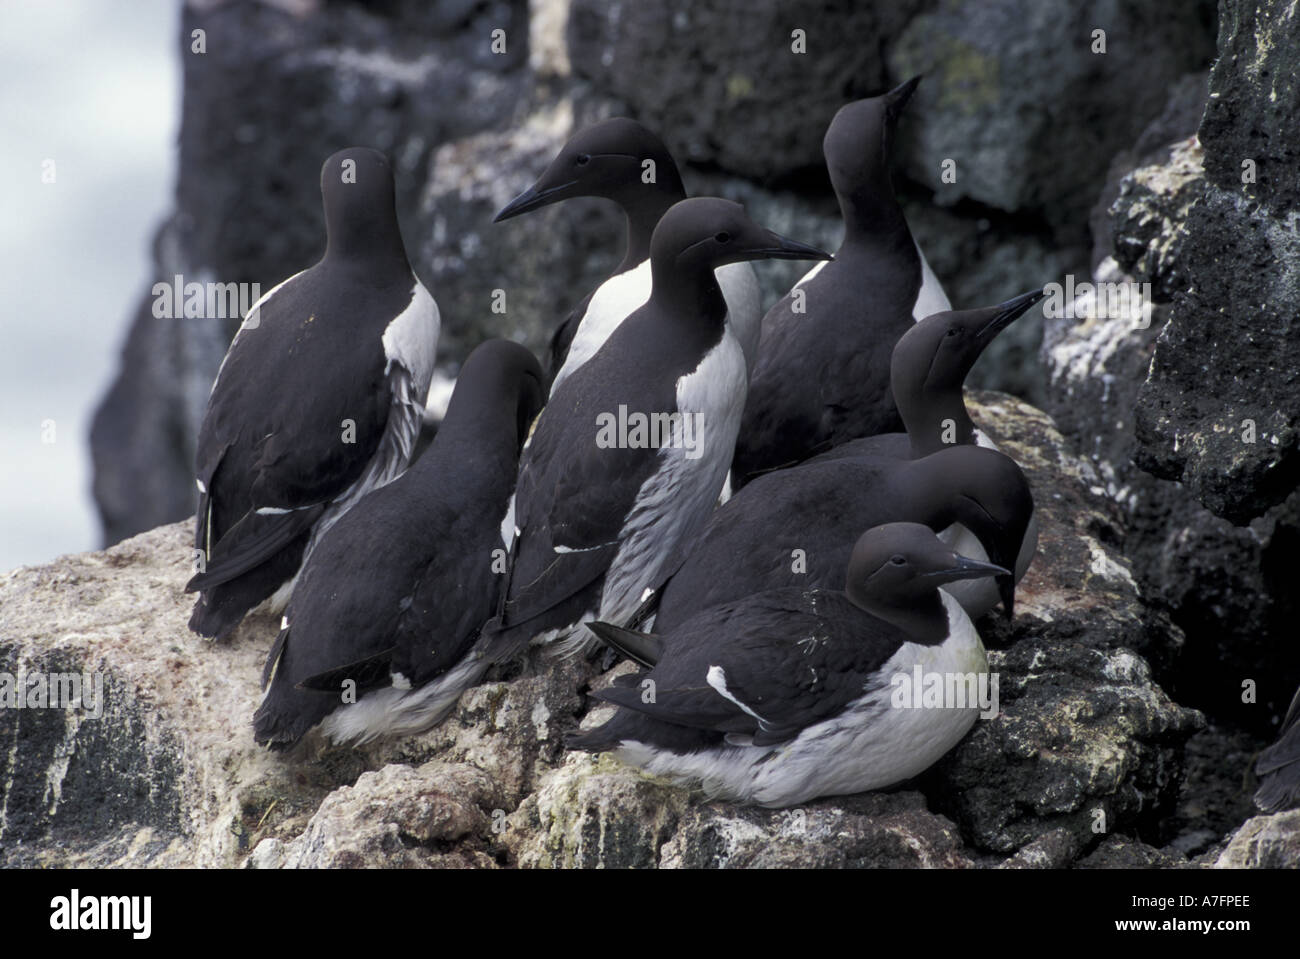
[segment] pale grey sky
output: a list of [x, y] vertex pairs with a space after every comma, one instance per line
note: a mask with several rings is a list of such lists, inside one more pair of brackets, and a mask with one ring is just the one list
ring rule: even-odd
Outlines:
[[[174, 185], [180, 100], [178, 0], [3, 0], [0, 4], [0, 120], [4, 146], [0, 151], [0, 288], [2, 295], [0, 368], [0, 570], [43, 562], [64, 553], [98, 548], [99, 526], [90, 495], [89, 427], [95, 405], [110, 382], [134, 304], [152, 282], [148, 243], [169, 206]], [[54, 160], [54, 183], [41, 182], [46, 160]], [[43, 424], [53, 420], [53, 443]]]

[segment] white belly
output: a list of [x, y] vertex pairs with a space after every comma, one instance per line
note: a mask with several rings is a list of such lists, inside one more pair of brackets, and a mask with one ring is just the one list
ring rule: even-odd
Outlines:
[[475, 684], [486, 670], [489, 661], [471, 653], [451, 670], [419, 689], [391, 687], [364, 694], [356, 703], [341, 706], [322, 721], [320, 730], [336, 744], [361, 744], [383, 736], [401, 736], [418, 734], [440, 722], [454, 706], [461, 692]]
[[607, 574], [600, 607], [600, 618], [621, 625], [640, 605], [646, 588], [657, 581], [661, 564], [671, 558], [680, 543], [699, 532], [714, 508], [726, 479], [747, 393], [747, 375], [744, 356], [734, 336], [726, 332], [717, 346], [704, 357], [695, 371], [679, 379], [677, 386], [677, 409], [695, 417], [704, 432], [697, 439], [699, 455], [687, 456], [678, 428], [674, 427], [673, 442], [660, 453], [658, 470], [643, 483], [620, 537], [621, 544]]
[[[646, 259], [632, 269], [606, 280], [593, 295], [575, 333], [564, 363], [550, 388], [552, 396], [563, 380], [594, 356], [623, 321], [648, 301], [652, 287], [650, 261]], [[727, 305], [728, 325], [745, 355], [747, 369], [751, 369], [757, 353], [763, 310], [758, 280], [751, 263], [745, 262], [720, 267], [715, 274]]]
[[750, 261], [725, 265], [714, 272], [727, 305], [728, 324], [744, 354], [747, 370], [752, 372], [757, 355], [763, 314], [761, 292], [757, 276]]
[[912, 311], [914, 320], [919, 321], [933, 314], [952, 310], [952, 306], [937, 277], [932, 270], [918, 244], [916, 248], [921, 261], [922, 273], [922, 284]]
[[564, 363], [554, 380], [551, 390], [552, 396], [563, 381], [595, 354], [624, 319], [647, 302], [651, 291], [651, 276], [650, 263], [648, 258], [632, 269], [609, 278], [594, 293], [573, 337]]
[[941, 593], [950, 620], [951, 636], [937, 648], [905, 643], [881, 670], [878, 683], [838, 715], [805, 729], [796, 739], [779, 747], [727, 746], [686, 755], [659, 751], [639, 742], [624, 741], [615, 755], [654, 774], [698, 782], [709, 795], [775, 807], [791, 806], [823, 796], [844, 795], [885, 787], [918, 775], [955, 746], [973, 725], [980, 711], [978, 705], [904, 708], [893, 705], [895, 687], [890, 680], [897, 675], [911, 677], [918, 664], [924, 674], [988, 674], [986, 654], [973, 624], [952, 598]]

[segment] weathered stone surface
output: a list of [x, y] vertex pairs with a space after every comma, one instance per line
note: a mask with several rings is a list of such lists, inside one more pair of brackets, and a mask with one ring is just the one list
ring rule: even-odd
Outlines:
[[[569, 24], [569, 55], [575, 72], [630, 106], [636, 116], [661, 133], [678, 161], [712, 166], [753, 179], [766, 180], [822, 165], [821, 141], [831, 117], [845, 101], [876, 94], [891, 85], [882, 54], [913, 14], [925, 6], [916, 0], [887, 4], [859, 4], [849, 0], [785, 2], [737, 0], [700, 4], [682, 0], [606, 3], [595, 0], [573, 0]], [[794, 30], [804, 31], [807, 53], [795, 52]]]
[[[1145, 595], [1165, 609], [1188, 638], [1183, 651], [1156, 676], [1180, 701], [1265, 735], [1274, 727], [1300, 678], [1300, 648], [1290, 641], [1290, 624], [1299, 610], [1294, 592], [1282, 587], [1287, 571], [1300, 561], [1296, 496], [1246, 527], [1238, 527], [1206, 510], [1182, 484], [1156, 478], [1134, 464], [1138, 399], [1159, 337], [1170, 316], [1169, 301], [1187, 281], [1181, 270], [1186, 218], [1204, 188], [1200, 149], [1195, 139], [1173, 143], [1160, 164], [1141, 167], [1121, 178], [1116, 200], [1109, 208], [1116, 251], [1137, 274], [1124, 272], [1111, 256], [1101, 261], [1090, 281], [1132, 288], [1138, 282], [1150, 285], [1142, 295], [1153, 302], [1149, 315], [1128, 308], [1093, 315], [1083, 299], [1070, 312], [1047, 321], [1042, 358], [1049, 375], [1047, 407], [1075, 448], [1092, 461], [1122, 516], [1123, 551]], [[1243, 682], [1256, 684], [1254, 699], [1243, 697]]]
[[[910, 107], [917, 119], [904, 136], [909, 172], [930, 186], [942, 205], [969, 199], [1004, 211], [1038, 211], [1059, 235], [1082, 241], [1086, 215], [1114, 152], [1126, 147], [1165, 105], [1168, 85], [1188, 71], [1202, 68], [1212, 55], [1214, 4], [1169, 2], [1072, 3], [1029, 0], [947, 0], [911, 20], [888, 56], [894, 76], [927, 75]], [[942, 162], [948, 158], [956, 161], [956, 182], [944, 183]], [[1106, 53], [1093, 53], [1095, 29], [1105, 30]]]
[[1300, 868], [1300, 809], [1265, 816], [1258, 816], [1249, 820], [1238, 829], [1214, 863], [1215, 868]]
[[1168, 160], [1159, 165], [1140, 167], [1124, 177], [1120, 184], [1119, 195], [1111, 209], [1111, 226], [1116, 260], [1120, 268], [1140, 282], [1152, 284], [1152, 300], [1167, 303], [1187, 287], [1187, 280], [1179, 270], [1181, 244], [1185, 237], [1181, 227], [1195, 201], [1200, 198], [1204, 188], [1203, 152], [1195, 136], [1172, 145]]
[[1170, 813], [1177, 796], [1182, 743], [1202, 722], [1199, 714], [1174, 704], [1152, 680], [1148, 660], [1163, 661], [1176, 654], [1183, 638], [1167, 617], [1147, 607], [1118, 548], [1120, 519], [1089, 462], [1073, 456], [1046, 416], [1008, 398], [983, 394], [971, 415], [1022, 466], [1033, 488], [1040, 527], [1039, 556], [1018, 588], [1016, 617], [1010, 627], [987, 616], [980, 625], [990, 650], [990, 667], [1000, 673], [1000, 713], [977, 723], [970, 735], [932, 773], [941, 810], [951, 813], [976, 846], [1009, 854], [1038, 839], [1047, 845], [1030, 855], [1050, 863], [1060, 857], [1059, 842], [1041, 838], [1059, 828], [1071, 833], [1079, 849], [1094, 837], [1094, 823], [1102, 822], [1105, 831], [1150, 830], [1161, 816]]
[[1094, 850], [1075, 864], [1077, 868], [1090, 869], [1141, 869], [1186, 867], [1187, 863], [1180, 856], [1122, 836], [1111, 836], [1105, 838]]
[[183, 523], [150, 532], [103, 553], [70, 557], [51, 566], [11, 571], [0, 580], [4, 613], [3, 670], [102, 672], [105, 678], [104, 712], [98, 720], [79, 710], [0, 710], [4, 740], [21, 748], [0, 751], [12, 757], [0, 771], [4, 795], [0, 845], [6, 865], [106, 865], [126, 859], [138, 865], [228, 865], [240, 854], [271, 799], [281, 797], [280, 814], [318, 804], [327, 790], [290, 774], [288, 769], [254, 747], [249, 722], [257, 691], [257, 669], [275, 624], [253, 619], [225, 646], [207, 646], [184, 629], [190, 600], [180, 593], [189, 565], [189, 535]]
[[257, 846], [247, 863], [256, 868], [424, 868], [494, 867], [496, 862], [485, 850], [492, 833], [491, 810], [499, 807], [499, 794], [494, 780], [481, 770], [469, 765], [432, 762], [419, 766], [389, 765], [378, 771], [362, 773], [354, 786], [342, 786], [327, 796], [300, 836], [288, 842], [268, 838]]
[[697, 806], [684, 815], [677, 833], [661, 848], [661, 868], [968, 868], [975, 865], [952, 822], [927, 810], [923, 795], [911, 791], [870, 794], [816, 802], [790, 810], [740, 809], [719, 804]]
[[514, 849], [518, 864], [525, 867], [592, 868], [643, 868], [657, 866], [659, 847], [672, 835], [689, 795], [668, 783], [645, 776], [606, 757], [570, 756], [512, 816], [506, 842]]
[[1167, 164], [1174, 149], [1183, 142], [1193, 138], [1202, 118], [1208, 93], [1209, 73], [1208, 69], [1184, 75], [1173, 82], [1169, 88], [1168, 99], [1161, 114], [1149, 123], [1133, 143], [1124, 147], [1112, 157], [1105, 180], [1088, 220], [1094, 248], [1089, 262], [1094, 269], [1105, 259], [1115, 254], [1115, 235], [1112, 227], [1113, 207], [1119, 197], [1123, 180], [1134, 171], [1146, 167], [1159, 167]]
[[1300, 56], [1300, 36], [1294, 28], [1294, 8], [1280, 0], [1259, 3], [1236, 0], [1224, 3], [1219, 38], [1220, 56], [1211, 74], [1209, 99], [1199, 135], [1204, 151], [1206, 189], [1185, 222], [1179, 269], [1190, 285], [1175, 301], [1172, 318], [1161, 334], [1136, 410], [1139, 464], [1162, 478], [1180, 479], [1207, 508], [1237, 524], [1245, 523], [1286, 498], [1299, 482], [1300, 359], [1293, 328], [1300, 285], [1300, 241], [1294, 228], [1300, 197], [1296, 158], [1300, 150], [1300, 85], [1294, 65]]
[[602, 718], [586, 693], [631, 666], [599, 675], [595, 663], [534, 652], [465, 695], [446, 723], [422, 735], [352, 750], [329, 747], [313, 735], [289, 753], [270, 754], [254, 746], [250, 727], [262, 661], [278, 624], [252, 616], [226, 644], [203, 644], [184, 629], [191, 600], [181, 592], [190, 569], [188, 522], [161, 528], [102, 553], [68, 557], [46, 567], [16, 570], [0, 578], [0, 669], [101, 670], [108, 676], [106, 710], [101, 720], [62, 710], [0, 710], [0, 735], [19, 748], [1, 751], [0, 851], [4, 864], [335, 866], [361, 865], [574, 867], [965, 866], [1069, 864], [1095, 843], [1096, 809], [1104, 810], [1106, 834], [1151, 840], [1178, 790], [1182, 742], [1198, 723], [1197, 714], [1174, 705], [1152, 681], [1146, 659], [1162, 660], [1178, 650], [1179, 634], [1162, 615], [1144, 606], [1115, 547], [1115, 511], [1090, 466], [1070, 453], [1045, 416], [1008, 397], [984, 394], [971, 407], [977, 422], [1025, 466], [1039, 503], [1041, 553], [1022, 585], [1013, 623], [987, 616], [980, 624], [1000, 679], [1000, 715], [984, 721], [936, 768], [895, 792], [823, 799], [792, 810], [764, 810], [710, 802], [701, 794], [602, 758], [564, 752], [564, 734]]

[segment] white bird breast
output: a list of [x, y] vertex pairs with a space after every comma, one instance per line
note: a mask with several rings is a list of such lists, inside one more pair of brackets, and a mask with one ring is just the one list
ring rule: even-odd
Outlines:
[[[651, 267], [648, 258], [631, 269], [606, 280], [593, 295], [575, 333], [565, 360], [551, 387], [551, 396], [566, 378], [595, 355], [626, 318], [649, 301], [652, 288]], [[714, 272], [727, 305], [727, 323], [745, 355], [747, 369], [751, 369], [757, 352], [762, 316], [761, 290], [751, 263], [744, 262], [723, 266]]]

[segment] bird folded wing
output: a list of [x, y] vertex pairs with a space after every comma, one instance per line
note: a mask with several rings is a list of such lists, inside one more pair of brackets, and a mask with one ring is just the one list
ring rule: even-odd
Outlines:
[[186, 585], [185, 592], [206, 590], [232, 580], [265, 562], [310, 529], [326, 508], [324, 503], [318, 503], [308, 506], [272, 512], [257, 510], [247, 513], [215, 544], [207, 558], [205, 570], [192, 577]]

